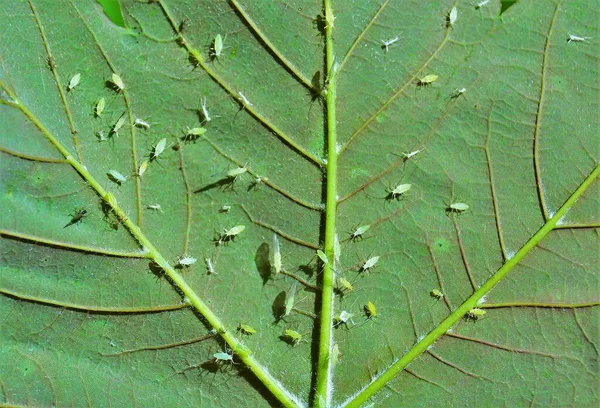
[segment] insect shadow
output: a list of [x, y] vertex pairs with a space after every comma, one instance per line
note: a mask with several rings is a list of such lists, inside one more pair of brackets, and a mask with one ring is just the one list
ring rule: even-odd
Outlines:
[[269, 245], [265, 242], [260, 245], [257, 250], [255, 256], [255, 264], [258, 272], [263, 282], [263, 287], [271, 277], [272, 273], [272, 268], [269, 256], [270, 256], [270, 249]]
[[285, 317], [286, 311], [286, 300], [287, 296], [286, 291], [281, 291], [276, 297], [272, 304], [272, 312], [275, 319], [274, 324], [278, 324]]
[[193, 191], [195, 194], [204, 192], [216, 188], [222, 188], [224, 189], [228, 187], [232, 186], [233, 177], [226, 177], [205, 185]]

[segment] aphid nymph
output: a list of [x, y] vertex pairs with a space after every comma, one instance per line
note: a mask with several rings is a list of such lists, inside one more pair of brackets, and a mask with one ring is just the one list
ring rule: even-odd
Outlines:
[[100, 117], [103, 112], [105, 108], [106, 102], [104, 97], [102, 97], [97, 101], [94, 112], [96, 117]]
[[109, 136], [113, 135], [113, 134], [118, 136], [118, 131], [122, 128], [125, 123], [126, 119], [126, 113], [124, 112], [119, 118], [115, 124], [111, 129], [109, 133]]
[[240, 90], [238, 93], [238, 94], [241, 100], [242, 104], [242, 105], [247, 106], [254, 106], [250, 102], [244, 95]]
[[371, 257], [366, 261], [363, 264], [359, 269], [359, 272], [367, 272], [371, 269], [376, 265], [380, 258], [379, 256], [374, 256], [372, 257]]
[[591, 37], [584, 37], [571, 34], [568, 34], [567, 43], [574, 42], [588, 42], [586, 41], [593, 38]]
[[238, 326], [237, 330], [241, 333], [248, 336], [252, 335], [256, 333], [256, 329], [255, 329], [248, 325], [240, 323]]
[[117, 92], [121, 91], [125, 89], [125, 85], [122, 79], [118, 74], [114, 73], [113, 73], [111, 77], [111, 81], [115, 88], [116, 88]]
[[141, 119], [137, 118], [134, 121], [134, 126], [138, 127], [139, 128], [147, 130], [151, 127], [149, 123]]
[[353, 232], [352, 232], [349, 239], [354, 242], [359, 239], [362, 239], [364, 234], [365, 233], [370, 229], [371, 225], [364, 225], [356, 228], [357, 229]]
[[369, 301], [368, 301], [366, 305], [364, 305], [363, 309], [367, 319], [371, 319], [375, 317], [377, 317], [377, 310], [373, 302]]
[[457, 17], [458, 11], [456, 6], [454, 6], [449, 12], [446, 18], [446, 27], [448, 28], [453, 27], [457, 19]]
[[153, 150], [150, 157], [150, 161], [155, 160], [159, 155], [163, 153], [166, 147], [166, 138], [162, 138], [153, 148]]
[[162, 209], [160, 204], [156, 203], [157, 204], [151, 204], [147, 205], [147, 208], [152, 210], [162, 212]]
[[293, 346], [294, 346], [298, 345], [301, 341], [302, 339], [302, 335], [298, 332], [294, 330], [290, 329], [285, 329], [284, 334], [280, 337], [289, 344]]
[[107, 174], [108, 178], [112, 181], [119, 185], [126, 182], [127, 181], [127, 177], [115, 170], [109, 170]]
[[486, 311], [482, 309], [478, 308], [473, 308], [469, 310], [467, 314], [467, 317], [473, 320], [477, 320], [483, 317], [486, 313]]
[[67, 87], [67, 91], [70, 92], [80, 83], [81, 75], [82, 74], [78, 73], [71, 78], [69, 83]]
[[466, 92], [466, 88], [456, 88], [453, 92], [449, 97], [449, 98], [454, 99], [458, 98]]
[[220, 213], [227, 213], [231, 210], [231, 206], [229, 205], [223, 205], [219, 210]]
[[245, 174], [248, 170], [246, 166], [245, 165], [242, 167], [238, 167], [227, 171], [226, 174], [226, 178], [231, 179], [232, 183], [238, 180], [241, 175]]
[[65, 228], [77, 223], [82, 222], [83, 218], [87, 216], [87, 210], [82, 208], [77, 210], [73, 213], [71, 215], [70, 213], [71, 219], [63, 228]]
[[181, 255], [177, 260], [177, 265], [180, 267], [188, 267], [197, 262], [197, 259], [193, 257], [186, 255]]
[[220, 235], [217, 241], [217, 245], [220, 245], [227, 242], [232, 241], [242, 232], [247, 228], [243, 225], [237, 225], [227, 230], [225, 229]]
[[224, 45], [224, 40], [221, 34], [217, 34], [213, 40], [210, 47], [209, 54], [210, 58], [214, 60], [215, 59], [219, 59], [222, 55], [223, 49], [225, 48]]
[[142, 177], [143, 175], [146, 171], [149, 165], [149, 164], [148, 160], [143, 160], [138, 169], [138, 177]]
[[432, 289], [430, 293], [430, 296], [436, 298], [436, 299], [440, 299], [443, 298], [444, 295], [443, 294], [440, 290], [436, 289]]
[[411, 189], [412, 185], [413, 184], [400, 184], [393, 189], [387, 188], [386, 191], [389, 194], [385, 197], [389, 201], [395, 200], [399, 200], [403, 195]]
[[452, 203], [446, 208], [446, 212], [449, 213], [460, 214], [468, 210], [470, 206], [465, 203]]
[[234, 361], [234, 357], [233, 353], [229, 354], [225, 352], [218, 352], [213, 354], [213, 358], [215, 359], [215, 362], [230, 362], [231, 364], [235, 364]]
[[479, 2], [475, 5], [475, 9], [479, 9], [484, 6], [488, 3], [489, 3], [490, 0], [483, 0]]
[[184, 135], [182, 139], [182, 140], [187, 141], [195, 141], [206, 132], [206, 128], [200, 127], [196, 127], [194, 128], [188, 128], [184, 131]]
[[438, 75], [433, 74], [429, 74], [422, 78], [417, 80], [416, 84], [418, 88], [426, 88], [428, 87], [439, 78]]

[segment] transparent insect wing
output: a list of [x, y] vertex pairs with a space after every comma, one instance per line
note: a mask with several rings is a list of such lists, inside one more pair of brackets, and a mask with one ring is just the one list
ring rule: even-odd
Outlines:
[[69, 91], [73, 90], [76, 86], [80, 83], [81, 75], [82, 74], [78, 73], [71, 78], [68, 86], [67, 89]]
[[123, 81], [119, 75], [115, 73], [113, 73], [111, 77], [111, 80], [114, 85], [120, 90], [124, 90], [125, 89], [125, 85]]
[[273, 266], [276, 274], [280, 274], [282, 267], [282, 261], [279, 243], [279, 241], [276, 234], [274, 234], [273, 239], [274, 254], [273, 257]]
[[101, 97], [98, 101], [95, 108], [95, 114], [98, 118], [102, 114], [105, 108], [106, 102], [104, 97]]

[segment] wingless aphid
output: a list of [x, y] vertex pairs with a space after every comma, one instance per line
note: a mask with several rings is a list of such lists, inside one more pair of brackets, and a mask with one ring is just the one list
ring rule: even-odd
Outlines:
[[353, 285], [346, 279], [342, 277], [338, 277], [337, 280], [339, 285], [341, 289], [344, 289], [348, 291], [353, 291]]
[[117, 91], [122, 91], [125, 89], [125, 85], [122, 79], [118, 74], [114, 73], [113, 73], [111, 77], [111, 81], [114, 85], [116, 87]]
[[214, 59], [217, 59], [221, 57], [223, 49], [223, 39], [221, 35], [222, 34], [217, 34], [214, 39], [212, 45], [210, 57]]
[[456, 6], [454, 6], [450, 11], [446, 19], [446, 27], [451, 28], [449, 27], [453, 27], [457, 19], [457, 17], [458, 11]]
[[426, 88], [428, 87], [439, 78], [438, 75], [433, 74], [429, 74], [422, 78], [417, 80], [416, 85], [417, 83], [417, 87], [422, 88]]
[[181, 140], [188, 141], [195, 141], [207, 131], [206, 128], [201, 127], [198, 127], [194, 128], [189, 128], [184, 132], [184, 136]]
[[214, 358], [216, 362], [230, 362], [231, 364], [235, 364], [233, 358], [233, 354], [229, 354], [225, 352], [218, 352], [213, 354], [213, 358]]
[[274, 267], [275, 274], [279, 274], [281, 272], [282, 266], [282, 259], [280, 249], [279, 241], [276, 234], [274, 234], [273, 237], [273, 251], [274, 249], [273, 258], [273, 269]]
[[119, 118], [115, 124], [111, 129], [109, 133], [109, 136], [116, 135], [118, 136], [118, 131], [122, 128], [126, 121], [126, 113], [124, 112]]
[[82, 208], [76, 211], [72, 214], [71, 215], [71, 220], [62, 228], [65, 228], [77, 223], [82, 222], [83, 218], [87, 216], [87, 210]]
[[319, 249], [316, 252], [317, 255], [324, 265], [326, 265], [330, 262], [329, 261], [326, 255], [323, 251]]
[[366, 261], [364, 263], [360, 268], [359, 271], [362, 272], [367, 272], [375, 266], [380, 258], [379, 256], [375, 256], [370, 258]]
[[143, 160], [138, 169], [138, 177], [142, 177], [143, 175], [146, 171], [148, 167], [149, 163], [147, 160]]
[[361, 240], [363, 236], [371, 227], [370, 225], [362, 225], [364, 226], [359, 226], [355, 231], [351, 233], [350, 238], [350, 240], [354, 242], [360, 238]]
[[166, 138], [163, 138], [155, 145], [151, 154], [150, 159], [151, 161], [156, 159], [158, 156], [164, 152], [166, 145]]
[[237, 330], [243, 334], [248, 336], [252, 335], [256, 333], [256, 330], [250, 326], [245, 324], [240, 323], [238, 326]]
[[103, 112], [105, 108], [106, 102], [104, 97], [102, 97], [97, 101], [94, 112], [96, 117], [100, 117]]
[[137, 118], [134, 121], [134, 126], [138, 127], [139, 128], [147, 130], [151, 127], [149, 123], [141, 119]]
[[593, 38], [591, 37], [583, 37], [571, 34], [568, 34], [567, 43], [574, 42], [588, 42], [586, 41]]
[[69, 92], [71, 91], [80, 83], [81, 75], [82, 74], [78, 73], [71, 78], [69, 83], [67, 87], [67, 91]]
[[368, 301], [366, 305], [364, 305], [363, 309], [367, 319], [371, 319], [372, 318], [377, 317], [377, 311], [375, 306], [372, 301]]
[[146, 206], [148, 207], [147, 208], [152, 210], [162, 212], [162, 209], [160, 204], [150, 204]]
[[444, 295], [443, 294], [440, 290], [436, 289], [432, 289], [430, 293], [430, 296], [436, 298], [436, 299], [440, 299], [443, 298]]
[[223, 205], [219, 210], [220, 213], [227, 213], [231, 210], [231, 206], [229, 205]]
[[469, 205], [465, 203], [451, 203], [445, 210], [449, 213], [459, 214], [469, 209]]
[[403, 195], [411, 189], [412, 185], [413, 184], [399, 184], [399, 185], [392, 189], [386, 189], [387, 194], [386, 199], [390, 201], [392, 200], [396, 200], [400, 199]]
[[474, 320], [477, 320], [483, 317], [486, 313], [486, 311], [482, 309], [478, 308], [473, 308], [472, 310], [471, 308], [467, 314], [467, 317]]
[[107, 174], [108, 178], [119, 185], [126, 182], [127, 181], [127, 177], [123, 175], [119, 172], [115, 170], [110, 170]]
[[454, 99], [458, 98], [466, 92], [466, 88], [458, 88], [453, 91], [453, 92], [449, 97], [449, 98]]
[[296, 331], [291, 329], [285, 329], [284, 333], [282, 337], [289, 344], [293, 346], [294, 346], [298, 345], [301, 341], [302, 339], [302, 335]]
[[193, 257], [185, 255], [182, 256], [177, 259], [177, 264], [181, 267], [188, 267], [197, 262], [197, 259]]
[[240, 233], [244, 231], [246, 227], [243, 225], [239, 225], [233, 227], [228, 230], [224, 230], [222, 234], [220, 236], [217, 243], [220, 245], [221, 244], [231, 241], [233, 241]]

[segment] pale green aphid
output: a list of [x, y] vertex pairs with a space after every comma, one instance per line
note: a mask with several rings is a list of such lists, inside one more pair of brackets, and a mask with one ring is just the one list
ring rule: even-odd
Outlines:
[[149, 123], [141, 119], [137, 118], [134, 121], [134, 126], [147, 130], [148, 129], [151, 127]]
[[250, 102], [240, 90], [238, 93], [238, 94], [243, 104], [243, 105], [248, 106], [254, 106]]
[[364, 263], [360, 268], [360, 272], [365, 272], [369, 270], [375, 266], [380, 258], [379, 256], [375, 256], [370, 258], [366, 261]]
[[235, 237], [245, 230], [246, 227], [243, 225], [239, 225], [233, 227], [228, 230], [224, 230], [224, 231], [218, 241], [220, 243], [219, 244], [233, 240]]
[[427, 87], [429, 86], [439, 78], [438, 75], [430, 74], [422, 78], [417, 81], [417, 87]]
[[245, 324], [240, 323], [237, 329], [243, 334], [248, 335], [252, 335], [256, 333], [256, 330], [250, 326]]
[[106, 136], [103, 130], [100, 130], [96, 132], [96, 135], [97, 137], [100, 142], [105, 141], [107, 140]]
[[213, 42], [212, 52], [211, 56], [214, 58], [218, 58], [221, 57], [223, 48], [223, 39], [221, 35], [222, 34], [217, 34], [214, 39]]
[[456, 6], [454, 6], [450, 11], [447, 17], [446, 24], [447, 27], [453, 27], [457, 19], [458, 11]]
[[294, 306], [296, 289], [297, 285], [297, 282], [294, 282], [289, 292], [289, 296], [286, 295], [285, 309], [283, 317], [289, 316]]
[[477, 320], [483, 317], [486, 313], [486, 311], [482, 309], [478, 308], [471, 308], [467, 314], [468, 317], [474, 320]]
[[338, 280], [338, 284], [344, 289], [348, 290], [349, 291], [353, 291], [353, 285], [346, 279], [342, 277], [340, 277], [336, 280]]
[[69, 92], [71, 91], [80, 83], [81, 75], [82, 74], [78, 73], [71, 78], [69, 83], [67, 87], [67, 91]]
[[240, 167], [227, 171], [226, 176], [227, 178], [231, 178], [235, 181], [242, 175], [246, 173], [247, 171], [248, 170], [246, 166], [242, 166], [244, 167]]
[[127, 181], [127, 177], [123, 175], [119, 172], [115, 170], [110, 170], [107, 174], [108, 177], [114, 182], [120, 185], [121, 184], [126, 182]]
[[332, 363], [334, 366], [338, 364], [340, 361], [340, 357], [342, 354], [339, 349], [339, 347], [337, 343], [332, 347], [331, 355], [331, 359]]
[[282, 259], [281, 255], [279, 242], [276, 234], [274, 234], [273, 237], [273, 246], [274, 250], [273, 259], [273, 266], [276, 274], [280, 274], [282, 267]]
[[109, 135], [116, 134], [114, 135], [118, 135], [118, 131], [122, 128], [125, 123], [126, 119], [126, 113], [123, 113], [119, 118], [115, 124], [112, 128], [109, 133]]
[[319, 249], [319, 250], [316, 251], [317, 256], [318, 256], [325, 266], [326, 265], [327, 265], [329, 261], [326, 255], [323, 251]]
[[465, 203], [453, 203], [448, 206], [447, 211], [455, 213], [461, 213], [469, 209], [469, 205], [468, 205]]
[[389, 194], [385, 197], [389, 200], [399, 199], [401, 197], [412, 188], [412, 184], [399, 184], [399, 185], [392, 189], [386, 189], [386, 192]]
[[215, 271], [214, 266], [212, 262], [211, 258], [205, 258], [205, 263], [209, 274], [217, 274]]
[[341, 253], [341, 248], [339, 240], [337, 233], [336, 233], [334, 237], [334, 260], [335, 264], [333, 265], [337, 265], [340, 263]]
[[118, 74], [114, 73], [113, 73], [111, 77], [111, 81], [119, 91], [121, 91], [125, 89], [125, 85], [122, 79]]
[[197, 262], [197, 259], [193, 257], [185, 255], [182, 256], [177, 259], [178, 266], [179, 265], [183, 267], [187, 267]]
[[375, 306], [372, 301], [368, 301], [368, 303], [363, 307], [366, 317], [369, 319], [373, 318], [377, 316], [377, 311]]
[[205, 133], [206, 133], [206, 128], [200, 127], [196, 127], [194, 128], [188, 128], [185, 133], [186, 133], [186, 136], [193, 137], [195, 136], [196, 137], [200, 136]]
[[147, 160], [144, 160], [140, 165], [138, 171], [138, 176], [141, 177], [142, 177], [144, 173], [145, 173], [148, 167], [149, 163]]
[[158, 156], [164, 152], [166, 145], [166, 138], [163, 138], [154, 146], [152, 154], [150, 160], [155, 160]]
[[157, 204], [151, 204], [147, 205], [147, 208], [153, 210], [162, 212], [162, 209], [160, 204], [156, 203]]
[[104, 97], [101, 97], [97, 102], [95, 108], [95, 116], [98, 117], [102, 114], [105, 108], [106, 102]]
[[441, 291], [437, 289], [433, 289], [432, 291], [431, 289], [430, 296], [431, 296], [435, 298], [440, 299], [444, 296], [442, 292]]
[[359, 226], [352, 234], [351, 232], [350, 239], [351, 241], [355, 241], [360, 238], [362, 238], [362, 235], [368, 231], [370, 229], [371, 225], [362, 225], [364, 226]]
[[302, 335], [296, 331], [291, 329], [285, 329], [283, 336], [285, 338], [289, 341], [290, 344], [294, 346], [298, 344], [302, 339]]
[[216, 352], [218, 353], [214, 353], [213, 356], [216, 361], [230, 361], [233, 365], [233, 354], [229, 354], [225, 352]]

